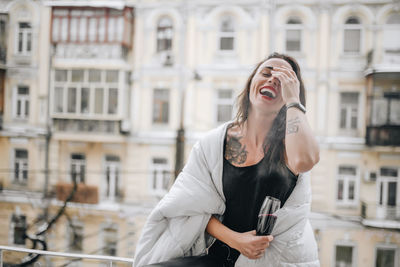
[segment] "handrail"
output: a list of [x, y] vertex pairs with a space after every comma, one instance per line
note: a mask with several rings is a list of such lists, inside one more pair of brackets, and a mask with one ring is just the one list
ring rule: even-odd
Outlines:
[[112, 256], [97, 255], [83, 254], [73, 253], [57, 252], [40, 250], [23, 248], [7, 246], [4, 246], [0, 245], [0, 267], [4, 266], [3, 265], [2, 257], [3, 255], [3, 251], [13, 251], [29, 253], [44, 255], [70, 258], [74, 258], [89, 259], [105, 261], [112, 262], [121, 262], [132, 263], [133, 265], [133, 258], [118, 257]]

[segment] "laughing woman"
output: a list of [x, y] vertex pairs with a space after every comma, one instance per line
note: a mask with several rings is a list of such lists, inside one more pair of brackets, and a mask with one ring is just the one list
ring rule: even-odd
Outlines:
[[[251, 74], [244, 89], [238, 97], [238, 112], [235, 121], [229, 122], [210, 132], [194, 146], [188, 161], [170, 191], [160, 202], [150, 215], [145, 225], [136, 250], [135, 267], [158, 263], [152, 266], [319, 266], [316, 242], [308, 219], [311, 197], [310, 183], [308, 172], [319, 161], [319, 148], [305, 116], [305, 91], [299, 66], [293, 57], [275, 53], [258, 64]], [[278, 219], [270, 236], [255, 236], [257, 216], [265, 196], [271, 196], [281, 200], [281, 209], [276, 212]]]

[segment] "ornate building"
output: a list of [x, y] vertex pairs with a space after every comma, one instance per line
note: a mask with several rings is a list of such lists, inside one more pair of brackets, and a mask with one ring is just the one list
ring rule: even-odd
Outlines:
[[22, 236], [23, 230], [39, 216], [51, 218], [72, 191], [74, 180], [78, 184], [76, 192], [65, 213], [47, 234], [49, 250], [104, 254], [131, 257], [143, 223], [150, 210], [167, 191], [173, 181], [176, 159], [181, 157], [182, 133], [185, 137], [183, 159], [187, 157], [192, 145], [207, 131], [232, 118], [235, 113], [234, 101], [255, 64], [274, 51], [290, 54], [299, 60], [306, 88], [308, 119], [319, 141], [321, 152], [320, 162], [311, 172], [313, 196], [312, 222], [319, 246], [321, 266], [398, 266], [400, 262], [400, 89], [400, 4], [396, 1], [306, 1], [242, 0], [230, 1], [160, 0], [82, 1], [63, 0], [43, 1], [16, 0], [0, 2], [0, 152], [0, 181], [2, 188], [0, 195], [1, 220], [7, 226], [0, 230], [0, 244], [15, 246], [31, 246]]

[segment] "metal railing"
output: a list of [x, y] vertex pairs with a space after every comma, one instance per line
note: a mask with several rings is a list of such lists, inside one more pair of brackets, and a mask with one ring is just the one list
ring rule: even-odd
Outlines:
[[57, 252], [40, 250], [15, 247], [5, 246], [0, 246], [0, 267], [3, 267], [3, 259], [5, 251], [16, 252], [21, 252], [25, 253], [45, 255], [47, 256], [54, 257], [71, 258], [73, 260], [81, 259], [84, 260], [94, 260], [106, 263], [107, 266], [110, 267], [117, 266], [113, 263], [120, 262], [129, 264], [129, 266], [133, 266], [133, 258], [116, 257], [112, 256], [96, 255], [83, 254], [71, 253]]

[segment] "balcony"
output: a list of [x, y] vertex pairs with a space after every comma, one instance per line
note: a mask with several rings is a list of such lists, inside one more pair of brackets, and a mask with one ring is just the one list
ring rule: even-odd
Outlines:
[[383, 228], [400, 229], [400, 206], [396, 206], [380, 205], [375, 203], [361, 202], [361, 213], [362, 223], [367, 226]]
[[366, 139], [366, 144], [369, 146], [400, 146], [400, 126], [396, 125], [385, 125], [381, 126], [367, 126]]
[[[127, 266], [131, 267], [133, 263], [134, 258], [128, 258], [109, 256], [101, 255], [79, 254], [57, 252], [40, 250], [29, 249], [17, 247], [4, 246], [0, 246], [0, 266], [12, 266], [18, 262], [22, 262], [23, 258], [27, 258], [28, 254], [46, 256], [50, 261], [54, 263], [59, 263], [55, 266], [66, 266], [72, 263], [77, 262], [82, 264], [77, 266], [122, 266], [120, 267]], [[40, 258], [33, 266], [46, 266], [47, 261]], [[76, 266], [75, 264], [70, 266]]]
[[[77, 185], [77, 189], [72, 199], [71, 198], [71, 202], [82, 203], [93, 204], [97, 204], [99, 199], [98, 194], [98, 190], [97, 186], [92, 186], [81, 183]], [[69, 196], [73, 188], [73, 185], [68, 183], [58, 183], [56, 186], [56, 195], [57, 199], [61, 201], [65, 201]]]
[[53, 118], [54, 127], [55, 131], [76, 133], [77, 132], [95, 133], [112, 134], [119, 134], [119, 121], [105, 120], [93, 120], [63, 119]]

